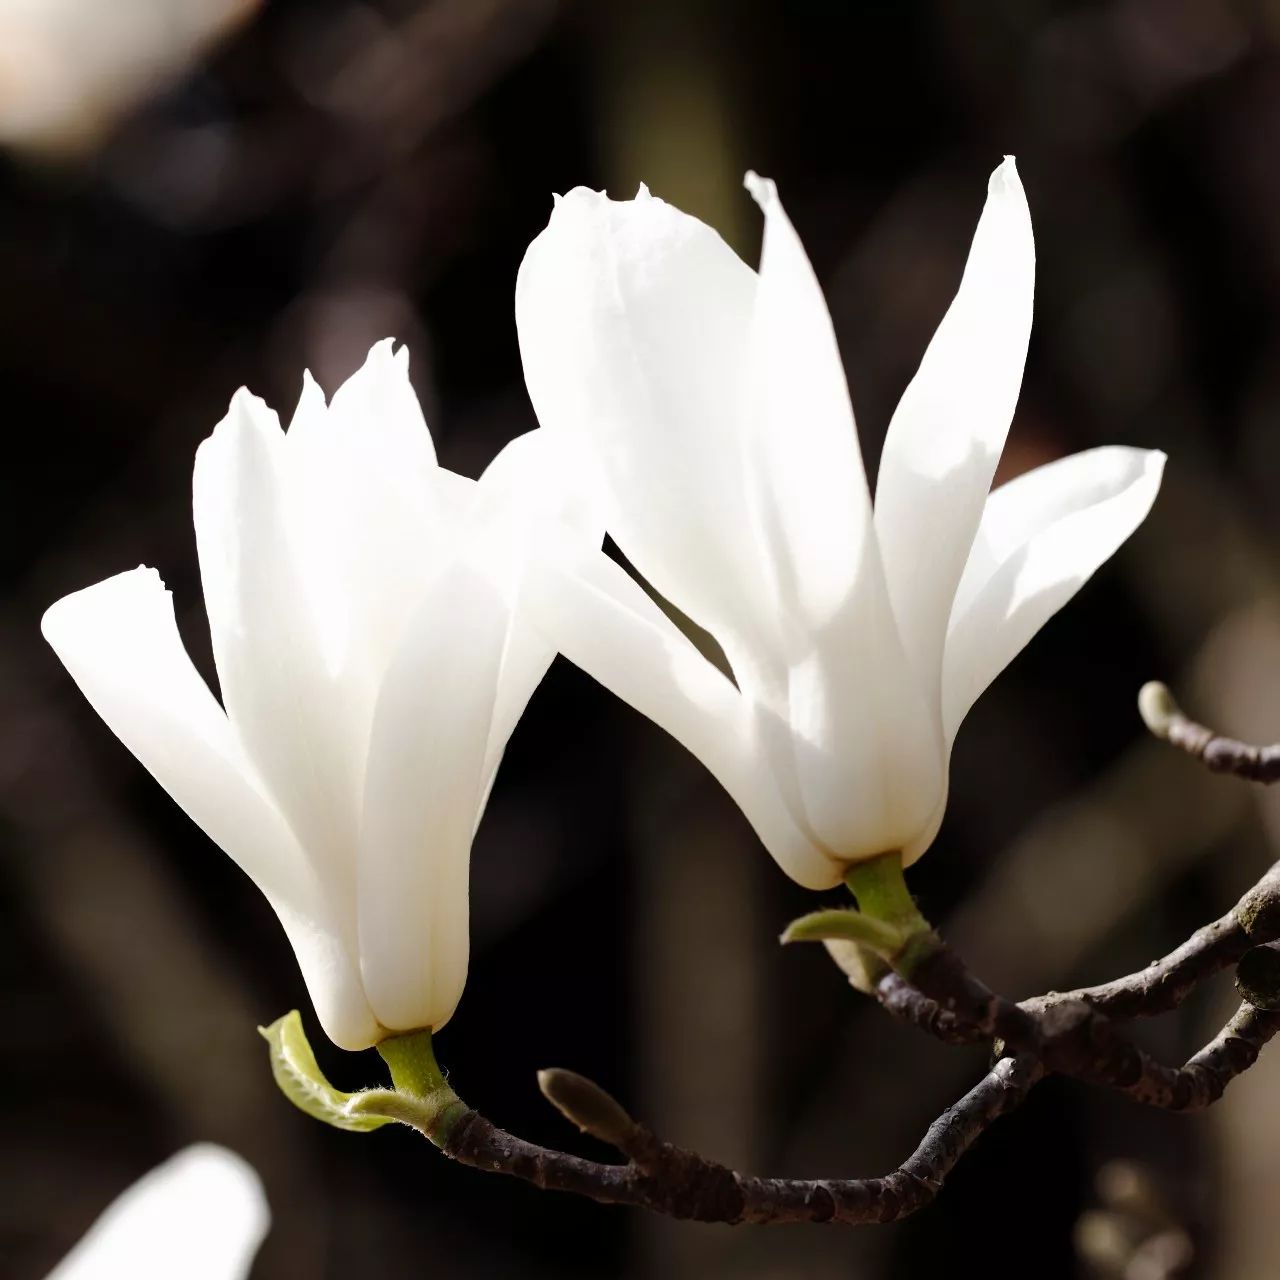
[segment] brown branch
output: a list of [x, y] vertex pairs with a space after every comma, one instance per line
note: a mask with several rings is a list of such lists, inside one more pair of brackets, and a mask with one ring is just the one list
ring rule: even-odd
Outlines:
[[[661, 1140], [627, 1114], [618, 1102], [593, 1082], [565, 1070], [539, 1073], [544, 1094], [578, 1127], [624, 1152], [626, 1164], [605, 1164], [533, 1144], [502, 1130], [470, 1109], [438, 1140], [445, 1155], [473, 1168], [520, 1178], [540, 1188], [568, 1192], [606, 1203], [640, 1207], [676, 1218], [728, 1224], [885, 1223], [911, 1215], [934, 1200], [952, 1169], [989, 1126], [1019, 1105], [1048, 1071], [1043, 1062], [1027, 1053], [1000, 1059], [977, 1085], [933, 1122], [916, 1150], [901, 1166], [884, 1176], [861, 1179], [782, 1179], [748, 1176]], [[1162, 1068], [1141, 1077], [1141, 1088], [1127, 1089], [1140, 1101], [1174, 1111], [1200, 1110], [1218, 1100], [1231, 1080], [1254, 1064], [1262, 1046], [1280, 1030], [1280, 1013], [1258, 1010], [1246, 1002], [1214, 1039], [1179, 1069]]]
[[[952, 1044], [994, 1040], [998, 1059], [983, 1079], [931, 1125], [917, 1149], [901, 1166], [885, 1176], [860, 1179], [775, 1179], [745, 1175], [660, 1139], [595, 1083], [560, 1069], [539, 1073], [540, 1088], [555, 1107], [581, 1130], [621, 1151], [626, 1163], [603, 1163], [525, 1142], [460, 1103], [434, 1111], [443, 1120], [418, 1126], [447, 1156], [472, 1167], [608, 1203], [641, 1207], [677, 1218], [723, 1223], [888, 1222], [910, 1215], [933, 1201], [957, 1162], [995, 1120], [1017, 1107], [1041, 1079], [1055, 1072], [1118, 1090], [1143, 1104], [1181, 1113], [1202, 1109], [1219, 1100], [1228, 1084], [1255, 1063], [1261, 1049], [1280, 1029], [1280, 873], [1277, 864], [1228, 913], [1143, 970], [1101, 985], [1015, 1003], [989, 990], [935, 934], [920, 935], [908, 975], [889, 973], [876, 980], [872, 993], [889, 1012]], [[1180, 1068], [1162, 1065], [1121, 1035], [1120, 1023], [1175, 1008], [1198, 984], [1234, 963], [1244, 1003], [1217, 1035]]]
[[[930, 953], [912, 969], [909, 980], [892, 971], [878, 979], [872, 993], [886, 1011], [948, 1043], [959, 1044], [999, 1039], [1022, 1051], [1034, 1053], [1053, 1071], [1122, 1090], [1141, 1100], [1164, 1106], [1186, 1086], [1175, 1083], [1176, 1073], [1154, 1061], [1118, 1034], [1114, 1022], [1154, 1016], [1176, 1008], [1202, 982], [1280, 936], [1280, 865], [1275, 865], [1224, 916], [1201, 929], [1167, 955], [1139, 971], [1103, 984], [1039, 997], [1016, 1004], [990, 991], [940, 939]], [[1256, 1005], [1264, 998], [1253, 990], [1247, 993]]]
[[[1108, 982], [1064, 993], [1060, 999], [1085, 1001], [1098, 1012], [1123, 1020], [1156, 1016], [1178, 1007], [1201, 982], [1240, 961], [1244, 954], [1270, 936], [1267, 929], [1255, 930], [1255, 937], [1241, 924], [1238, 913], [1247, 902], [1259, 902], [1255, 889], [1225, 916], [1203, 927], [1173, 951], [1143, 969]], [[870, 992], [887, 1012], [948, 1044], [972, 1044], [991, 1038], [991, 1031], [964, 1020], [954, 1011], [946, 1009], [891, 970], [877, 980]], [[1034, 1009], [1038, 1001], [1027, 1001], [1024, 1007]]]
[[570, 1192], [605, 1203], [638, 1206], [678, 1218], [725, 1223], [775, 1224], [805, 1222], [876, 1223], [900, 1219], [930, 1203], [964, 1153], [997, 1118], [1018, 1106], [1044, 1072], [1033, 1059], [1001, 1059], [973, 1089], [932, 1123], [915, 1152], [897, 1169], [885, 1176], [862, 1179], [772, 1179], [742, 1175], [697, 1154], [660, 1141], [648, 1129], [632, 1120], [615, 1100], [591, 1082], [568, 1072], [541, 1072], [539, 1081], [556, 1106], [580, 1127], [623, 1151], [629, 1158], [627, 1164], [604, 1164], [532, 1144], [503, 1131], [473, 1110], [455, 1124], [441, 1146], [445, 1155], [478, 1169], [515, 1176], [542, 1188]]
[[928, 955], [911, 969], [910, 982], [921, 994], [936, 1004], [941, 1014], [954, 1018], [948, 1036], [968, 1035], [975, 1040], [991, 1040], [1033, 1056], [1050, 1071], [1123, 1092], [1146, 1104], [1180, 1110], [1192, 1105], [1194, 1086], [1177, 1070], [1162, 1065], [1121, 1034], [1113, 1020], [1074, 993], [1052, 994], [1017, 1004], [991, 991], [966, 968], [958, 956], [938, 939]]
[[973, 1044], [992, 1038], [979, 1028], [963, 1019], [953, 1010], [945, 1009], [935, 1000], [925, 995], [899, 974], [889, 971], [877, 981], [871, 993], [886, 1011], [899, 1020], [907, 1023], [946, 1043], [956, 1045]]
[[1151, 682], [1143, 686], [1138, 699], [1140, 714], [1152, 734], [1202, 761], [1211, 771], [1231, 773], [1248, 780], [1268, 784], [1280, 780], [1280, 744], [1261, 746], [1226, 737], [1186, 716], [1166, 686], [1158, 682]]
[[1224, 916], [1198, 930], [1187, 940], [1167, 955], [1153, 962], [1144, 969], [1109, 982], [1076, 990], [1073, 995], [1088, 1002], [1096, 1010], [1121, 1019], [1152, 1017], [1175, 1009], [1206, 979], [1238, 962], [1243, 955], [1261, 939], [1252, 939], [1238, 917], [1239, 904]]
[[1229, 1083], [1255, 1063], [1263, 1046], [1280, 1031], [1280, 1013], [1258, 1009], [1244, 1001], [1237, 1012], [1214, 1039], [1194, 1056], [1175, 1075], [1170, 1102], [1160, 1104], [1171, 1110], [1200, 1110], [1217, 1101]]

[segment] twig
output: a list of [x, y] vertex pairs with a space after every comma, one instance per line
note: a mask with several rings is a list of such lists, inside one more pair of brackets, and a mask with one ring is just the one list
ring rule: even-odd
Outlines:
[[887, 1012], [896, 1018], [915, 1026], [945, 1043], [957, 1045], [971, 1044], [991, 1038], [973, 1024], [966, 1022], [953, 1011], [945, 1009], [936, 1001], [926, 996], [904, 978], [890, 970], [877, 981], [871, 993]]
[[1280, 1031], [1280, 1013], [1257, 1009], [1245, 1001], [1217, 1037], [1196, 1054], [1175, 1075], [1170, 1102], [1160, 1104], [1172, 1110], [1196, 1110], [1205, 1108], [1220, 1098], [1228, 1084], [1255, 1063], [1263, 1046]]
[[912, 969], [910, 982], [923, 994], [956, 1019], [955, 1033], [962, 1027], [976, 1040], [994, 1040], [1038, 1059], [1049, 1071], [1125, 1092], [1137, 1100], [1157, 1106], [1183, 1110], [1182, 1093], [1188, 1087], [1179, 1083], [1179, 1072], [1162, 1065], [1120, 1034], [1113, 1020], [1073, 994], [1051, 994], [1019, 1005], [991, 991], [966, 968], [958, 956], [940, 940], [927, 957]]
[[1252, 938], [1239, 920], [1237, 906], [1219, 919], [1199, 929], [1185, 942], [1144, 969], [1109, 982], [1079, 989], [1072, 993], [1099, 1011], [1121, 1019], [1151, 1017], [1176, 1009], [1201, 982], [1236, 963], [1259, 939]]
[[[894, 972], [882, 976], [875, 985], [873, 995], [888, 1012], [950, 1044], [974, 1043], [997, 1038], [1038, 1055], [1056, 1072], [1141, 1093], [1145, 1076], [1157, 1081], [1166, 1069], [1146, 1058], [1116, 1034], [1113, 1023], [1165, 1013], [1179, 1006], [1201, 982], [1241, 960], [1252, 951], [1280, 937], [1280, 863], [1269, 870], [1226, 915], [1197, 931], [1185, 942], [1144, 969], [1103, 984], [1037, 997], [1016, 1005], [986, 988], [945, 944], [939, 944], [931, 956], [913, 970], [910, 982]], [[1263, 998], [1255, 991], [1251, 996], [1256, 1004]], [[1160, 1097], [1164, 1086], [1155, 1086]]]
[[[659, 1140], [649, 1129], [633, 1120], [615, 1099], [589, 1080], [567, 1071], [540, 1072], [541, 1087], [557, 1108], [583, 1131], [618, 1148], [628, 1158], [626, 1164], [605, 1164], [529, 1143], [498, 1128], [474, 1110], [453, 1121], [440, 1146], [447, 1156], [480, 1170], [518, 1177], [539, 1187], [572, 1193], [604, 1203], [641, 1207], [677, 1218], [732, 1224], [770, 1225], [804, 1222], [885, 1223], [911, 1215], [933, 1201], [951, 1170], [988, 1127], [1020, 1104], [1049, 1070], [1037, 1057], [1023, 1054], [1001, 1058], [978, 1084], [934, 1121], [912, 1156], [886, 1176], [858, 1179], [775, 1179], [742, 1175], [702, 1156]], [[1246, 1003], [1210, 1043], [1179, 1069], [1161, 1068], [1161, 1089], [1146, 1086], [1140, 1100], [1175, 1112], [1202, 1109], [1219, 1099], [1228, 1083], [1254, 1063], [1262, 1046], [1280, 1030], [1280, 1013], [1257, 1010]]]
[[1248, 780], [1268, 784], [1280, 780], [1280, 744], [1261, 746], [1226, 737], [1186, 716], [1166, 686], [1158, 682], [1149, 682], [1140, 690], [1138, 702], [1140, 714], [1152, 734], [1202, 761], [1211, 771], [1231, 773]]
[[[991, 1122], [1019, 1105], [1044, 1071], [1031, 1059], [1004, 1058], [979, 1083], [931, 1125], [914, 1154], [887, 1176], [862, 1179], [771, 1179], [742, 1175], [693, 1153], [660, 1141], [648, 1130], [631, 1119], [610, 1096], [593, 1083], [568, 1072], [543, 1072], [539, 1079], [557, 1107], [582, 1129], [618, 1147], [630, 1157], [627, 1164], [603, 1164], [531, 1144], [500, 1129], [474, 1111], [455, 1124], [442, 1147], [445, 1154], [471, 1167], [518, 1177], [542, 1188], [567, 1191], [606, 1203], [643, 1207], [672, 1217], [724, 1223], [778, 1224], [804, 1222], [870, 1223], [896, 1221], [933, 1201], [950, 1171]], [[594, 1127], [601, 1113], [611, 1118], [602, 1130]]]
[[[1200, 929], [1176, 949], [1144, 969], [1109, 982], [1064, 993], [1054, 998], [1084, 1001], [1099, 1012], [1121, 1020], [1156, 1016], [1178, 1007], [1201, 982], [1237, 962], [1264, 937], [1251, 937], [1237, 918], [1238, 906], [1216, 921]], [[889, 1014], [922, 1030], [947, 1044], [970, 1044], [990, 1038], [990, 1032], [959, 1017], [955, 1011], [945, 1009], [892, 970], [879, 978], [870, 992]], [[1032, 1010], [1038, 1001], [1028, 1001], [1025, 1006]]]
[[[460, 1101], [436, 1069], [429, 1097], [411, 1098], [405, 1116], [448, 1156], [470, 1166], [607, 1203], [642, 1207], [671, 1217], [721, 1223], [889, 1222], [912, 1214], [932, 1201], [959, 1160], [994, 1121], [1018, 1106], [1042, 1077], [1058, 1073], [1115, 1089], [1146, 1105], [1180, 1113], [1203, 1109], [1219, 1099], [1230, 1082], [1253, 1065], [1263, 1047], [1280, 1029], [1280, 874], [1280, 865], [1270, 869], [1230, 912], [1145, 969], [1109, 983], [1015, 1003], [989, 990], [935, 934], [917, 935], [916, 959], [903, 974], [883, 974], [871, 989], [886, 1010], [950, 1043], [995, 1041], [997, 1060], [982, 1080], [931, 1125], [914, 1154], [886, 1176], [861, 1179], [778, 1179], [749, 1176], [661, 1140], [595, 1083], [570, 1071], [539, 1072], [539, 1086], [558, 1111], [583, 1131], [621, 1151], [626, 1163], [601, 1163], [527, 1142], [504, 1131]], [[1244, 1003], [1217, 1035], [1182, 1066], [1174, 1069], [1157, 1062], [1121, 1034], [1119, 1023], [1175, 1008], [1195, 986], [1235, 962]]]

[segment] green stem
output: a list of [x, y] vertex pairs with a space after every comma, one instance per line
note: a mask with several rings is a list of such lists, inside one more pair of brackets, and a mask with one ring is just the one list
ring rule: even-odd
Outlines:
[[431, 1032], [427, 1029], [386, 1038], [377, 1044], [376, 1049], [389, 1068], [394, 1086], [400, 1092], [423, 1098], [430, 1097], [440, 1090], [448, 1088], [444, 1076], [435, 1059]]
[[846, 873], [844, 882], [856, 899], [857, 908], [819, 910], [792, 922], [781, 936], [781, 942], [822, 941], [850, 944], [859, 949], [857, 962], [851, 964], [836, 951], [832, 956], [859, 989], [870, 989], [883, 973], [885, 964], [909, 980], [921, 964], [938, 954], [944, 945], [913, 900], [905, 883], [901, 852], [893, 851], [852, 865]]
[[884, 956], [896, 972], [909, 980], [920, 965], [938, 952], [942, 945], [941, 940], [916, 905], [906, 885], [901, 853], [893, 851], [853, 865], [846, 874], [845, 883], [856, 899], [861, 913], [871, 919], [896, 928], [903, 940], [894, 954]]
[[892, 851], [852, 865], [845, 876], [845, 883], [856, 899], [859, 909], [866, 916], [897, 927], [909, 935], [931, 931], [931, 925], [918, 909], [906, 885], [900, 851]]
[[404, 1113], [391, 1116], [418, 1127], [438, 1148], [445, 1146], [453, 1130], [470, 1110], [449, 1085], [435, 1058], [430, 1030], [423, 1030], [386, 1038], [375, 1047], [388, 1066], [396, 1092], [404, 1104]]

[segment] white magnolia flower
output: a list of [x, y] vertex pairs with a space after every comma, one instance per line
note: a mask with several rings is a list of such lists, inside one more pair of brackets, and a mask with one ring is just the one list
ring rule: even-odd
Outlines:
[[732, 667], [733, 682], [704, 660], [621, 569], [601, 558], [583, 575], [548, 575], [547, 617], [563, 653], [698, 754], [731, 793], [785, 871], [815, 889], [835, 884], [849, 863], [898, 849], [911, 861], [932, 843], [945, 807], [950, 749], [961, 720], [986, 686], [1144, 519], [1158, 489], [1164, 455], [1120, 447], [1097, 448], [1041, 467], [988, 494], [1018, 396], [1031, 322], [1035, 254], [1028, 210], [1013, 160], [994, 173], [960, 288], [889, 424], [873, 510], [832, 323], [811, 266], [770, 182], [747, 176], [766, 223], [760, 271], [745, 266], [712, 229], [647, 193], [619, 202], [580, 187], [558, 201], [547, 227], [528, 249], [517, 284], [517, 318], [526, 379], [543, 428], [567, 441], [603, 502], [606, 526], [633, 566], [663, 596], [716, 638]]
[[169, 594], [153, 569], [139, 568], [70, 595], [46, 612], [43, 632], [98, 713], [197, 824], [255, 880], [284, 924], [326, 1034], [344, 1049], [365, 1048], [391, 1032], [443, 1026], [460, 998], [468, 962], [468, 876], [470, 845], [504, 746], [554, 652], [516, 609], [533, 530], [561, 513], [546, 435], [536, 430], [510, 444], [476, 483], [440, 468], [408, 375], [407, 352], [384, 341], [328, 404], [309, 376], [287, 435], [264, 403], [242, 390], [195, 460], [194, 511], [202, 580], [223, 704], [219, 706], [182, 647]]
[[245, 1280], [270, 1224], [270, 1213], [260, 1180], [251, 1166], [237, 1154], [213, 1144], [197, 1144], [177, 1153], [126, 1190], [102, 1214], [46, 1280], [175, 1280]]

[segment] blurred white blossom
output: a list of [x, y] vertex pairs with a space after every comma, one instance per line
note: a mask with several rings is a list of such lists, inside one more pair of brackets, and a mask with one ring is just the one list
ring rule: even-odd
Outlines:
[[53, 151], [75, 151], [92, 145], [116, 120], [183, 70], [215, 40], [250, 16], [260, 0], [0, 0], [0, 142]]
[[270, 1212], [260, 1180], [251, 1166], [237, 1154], [214, 1144], [199, 1144], [186, 1148], [152, 1170], [118, 1197], [48, 1277], [53, 1280], [234, 1280], [248, 1278], [255, 1255], [270, 1226]]

